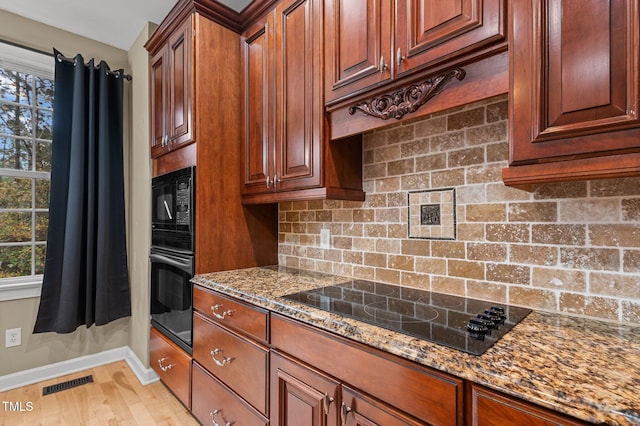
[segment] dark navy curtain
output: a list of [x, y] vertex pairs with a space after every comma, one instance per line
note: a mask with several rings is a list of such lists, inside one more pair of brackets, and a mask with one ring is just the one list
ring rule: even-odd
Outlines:
[[81, 55], [77, 55], [74, 61], [64, 60], [58, 51], [54, 50], [56, 60], [55, 71], [52, 159], [49, 220], [44, 276], [39, 309], [33, 333], [50, 332], [69, 333], [81, 325], [103, 325], [120, 318], [130, 316], [131, 310], [126, 250], [123, 160], [123, 72], [110, 72], [104, 61], [95, 67], [92, 59], [86, 66]]

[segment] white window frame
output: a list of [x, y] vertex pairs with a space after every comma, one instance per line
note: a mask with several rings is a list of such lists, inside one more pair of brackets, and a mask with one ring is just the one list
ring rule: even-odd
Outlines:
[[[54, 60], [52, 56], [9, 44], [0, 41], [0, 68], [5, 68], [21, 72], [46, 78], [52, 80], [54, 79]], [[25, 276], [0, 279], [0, 301], [12, 300], [25, 298], [40, 297], [43, 275], [33, 275], [31, 276]], [[3, 170], [2, 176], [8, 176], [28, 178], [50, 178], [49, 172], [43, 172], [16, 170]], [[36, 211], [35, 206], [28, 211]]]

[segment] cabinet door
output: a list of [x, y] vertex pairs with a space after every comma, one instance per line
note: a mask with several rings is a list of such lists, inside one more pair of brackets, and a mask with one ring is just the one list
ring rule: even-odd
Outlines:
[[271, 59], [273, 52], [274, 15], [271, 13], [262, 21], [253, 26], [242, 35], [242, 51], [244, 79], [244, 102], [243, 109], [244, 119], [243, 176], [244, 182], [243, 193], [254, 193], [273, 192], [274, 158], [275, 147], [273, 130], [274, 112], [274, 96], [273, 63]]
[[513, 32], [510, 50], [511, 86], [510, 95], [510, 166], [557, 160], [604, 156], [610, 154], [640, 150], [639, 132], [632, 133], [625, 130], [639, 127], [640, 77], [638, 58], [640, 19], [638, 0], [586, 0], [579, 2], [557, 0], [523, 1], [510, 3]]
[[532, 426], [572, 426], [583, 425], [584, 423], [578, 421], [552, 412], [481, 387], [474, 385], [472, 391], [471, 424], [474, 426], [498, 426], [509, 425]]
[[150, 79], [150, 98], [151, 120], [151, 141], [150, 152], [152, 158], [156, 158], [170, 150], [167, 137], [167, 92], [168, 78], [167, 74], [168, 66], [168, 51], [166, 48], [161, 50], [151, 58], [150, 67], [151, 78]]
[[337, 404], [339, 389], [339, 384], [335, 381], [319, 372], [308, 368], [276, 352], [271, 353], [271, 407], [270, 411], [271, 419], [271, 424], [281, 426], [330, 426], [338, 424]]
[[192, 75], [193, 67], [193, 42], [192, 33], [193, 19], [191, 15], [169, 38], [168, 44], [169, 76], [169, 83], [168, 87], [169, 93], [168, 127], [169, 137], [172, 149], [185, 144], [192, 142], [194, 137], [194, 112], [193, 103], [195, 99], [194, 92], [194, 80]]
[[274, 178], [277, 191], [282, 191], [319, 186], [321, 182], [320, 170], [324, 117], [323, 111], [322, 34], [321, 0], [285, 0], [276, 7], [275, 56], [276, 78], [276, 160], [276, 173]]
[[397, 76], [421, 68], [429, 67], [468, 54], [477, 55], [491, 45], [505, 40], [506, 18], [505, 0], [397, 0], [396, 33], [397, 44], [394, 57]]
[[416, 420], [397, 410], [344, 385], [342, 387], [341, 418], [341, 424], [345, 426], [407, 426], [405, 425], [420, 426], [425, 424]]
[[325, 0], [325, 47], [326, 51], [325, 60], [325, 103], [346, 95], [354, 94], [366, 88], [385, 82], [391, 78], [391, 70], [390, 65], [392, 60], [391, 37], [392, 0]]

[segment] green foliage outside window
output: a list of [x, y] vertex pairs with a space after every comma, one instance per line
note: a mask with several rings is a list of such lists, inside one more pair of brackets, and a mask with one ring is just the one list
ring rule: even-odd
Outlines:
[[49, 173], [51, 169], [51, 150], [53, 106], [53, 80], [6, 69], [0, 68], [0, 278], [35, 275], [43, 273], [47, 234], [49, 195]]

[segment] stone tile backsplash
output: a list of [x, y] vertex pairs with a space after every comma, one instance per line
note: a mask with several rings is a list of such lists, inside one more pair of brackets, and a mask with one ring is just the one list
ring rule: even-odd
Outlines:
[[[283, 265], [414, 287], [551, 311], [640, 324], [640, 178], [635, 178], [538, 185], [530, 192], [503, 186], [500, 170], [507, 165], [507, 99], [505, 95], [365, 134], [363, 151], [365, 202], [315, 201], [281, 203], [279, 216], [279, 263]], [[409, 194], [421, 191], [450, 190], [455, 188], [456, 232], [453, 240], [409, 238]], [[320, 248], [320, 229], [329, 229], [331, 234], [330, 249]]]

